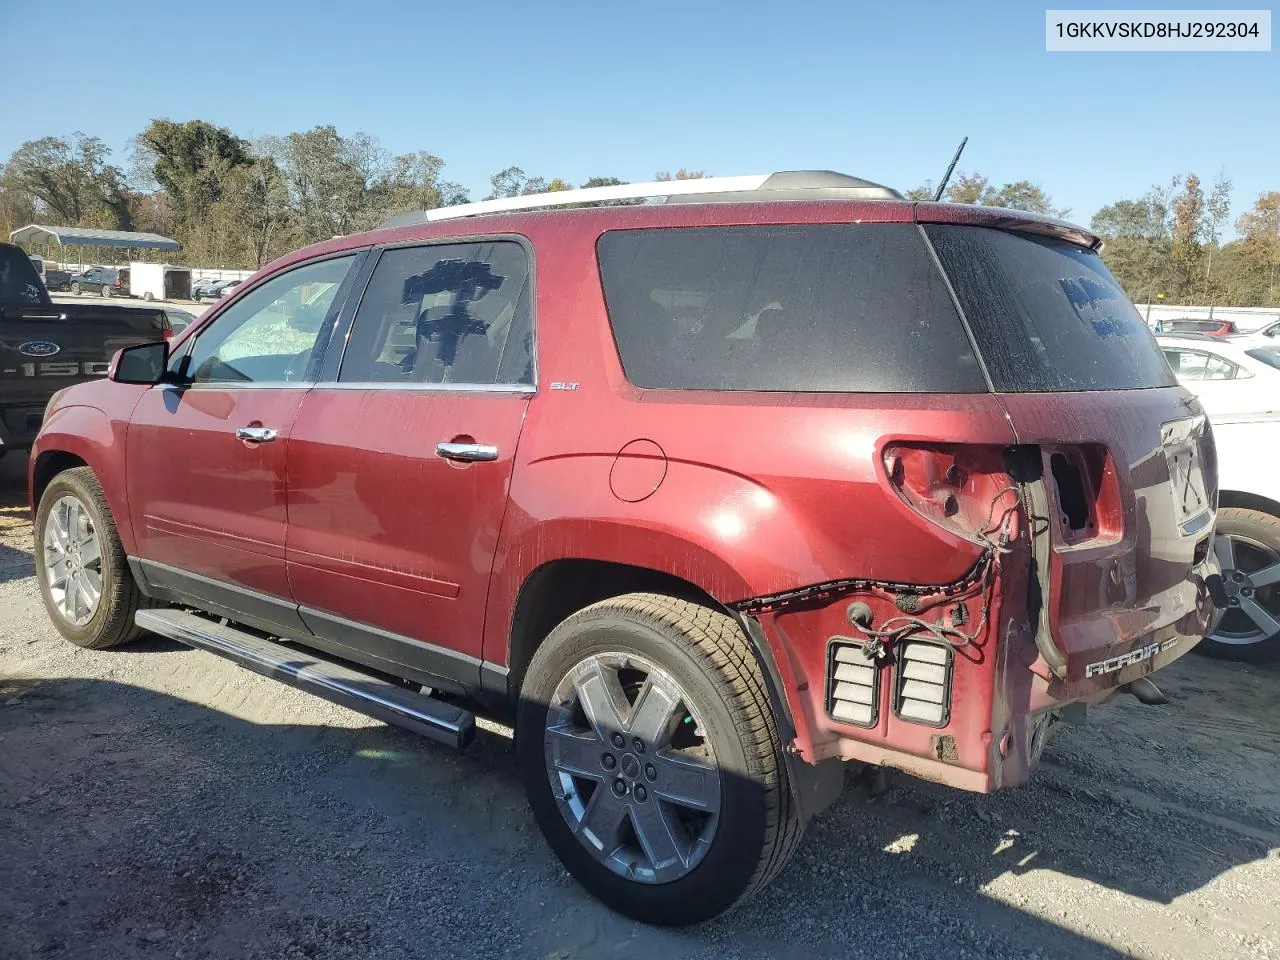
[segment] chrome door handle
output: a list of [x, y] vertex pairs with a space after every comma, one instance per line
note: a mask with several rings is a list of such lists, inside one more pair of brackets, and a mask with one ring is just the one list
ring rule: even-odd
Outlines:
[[498, 459], [499, 453], [497, 446], [473, 443], [439, 442], [436, 448], [436, 455], [444, 459], [459, 462], [490, 462]]
[[259, 426], [248, 426], [238, 428], [236, 432], [237, 439], [251, 443], [263, 443], [272, 441], [277, 438], [277, 431], [271, 428]]

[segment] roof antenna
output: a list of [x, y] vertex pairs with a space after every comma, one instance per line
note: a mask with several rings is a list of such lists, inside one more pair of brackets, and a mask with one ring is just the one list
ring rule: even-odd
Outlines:
[[935, 193], [934, 202], [938, 202], [942, 199], [944, 191], [965, 146], [967, 143], [967, 135], [961, 141], [954, 156]]

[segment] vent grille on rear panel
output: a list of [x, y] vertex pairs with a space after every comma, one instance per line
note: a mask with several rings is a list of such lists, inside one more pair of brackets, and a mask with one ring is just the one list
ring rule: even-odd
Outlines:
[[843, 723], [867, 727], [875, 725], [878, 716], [879, 694], [879, 676], [877, 663], [864, 655], [859, 643], [842, 643], [837, 641], [832, 644], [830, 650], [828, 686], [828, 709], [831, 717]]
[[916, 641], [909, 641], [899, 645], [895, 697], [895, 712], [903, 719], [931, 726], [944, 726], [949, 720], [951, 695], [952, 653], [950, 648], [936, 643]]

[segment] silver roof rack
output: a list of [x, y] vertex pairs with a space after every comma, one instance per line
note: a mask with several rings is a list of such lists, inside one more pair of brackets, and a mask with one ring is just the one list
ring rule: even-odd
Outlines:
[[570, 205], [626, 200], [663, 200], [667, 202], [742, 202], [772, 200], [874, 199], [880, 200], [903, 199], [896, 190], [859, 178], [827, 171], [790, 171], [772, 174], [661, 181], [560, 191], [496, 199], [402, 214], [385, 221], [379, 228], [390, 228], [504, 212], [531, 210]]

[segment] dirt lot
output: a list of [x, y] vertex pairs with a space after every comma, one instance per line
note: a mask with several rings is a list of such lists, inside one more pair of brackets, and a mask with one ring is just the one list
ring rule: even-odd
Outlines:
[[534, 828], [516, 778], [508, 730], [489, 724], [470, 750], [460, 755], [163, 640], [104, 654], [71, 648], [51, 628], [37, 594], [17, 456], [0, 463], [0, 597], [0, 958], [103, 958], [644, 957], [1144, 957], [1280, 958], [1280, 668], [1248, 668], [1188, 657], [1162, 675], [1171, 705], [1145, 708], [1129, 697], [1096, 711], [1088, 726], [1059, 728], [1033, 785], [985, 799], [898, 777], [875, 802], [853, 777], [843, 799], [811, 827], [797, 857], [775, 884], [743, 910], [702, 928], [674, 932], [646, 928], [612, 915], [584, 895], [558, 866]]

